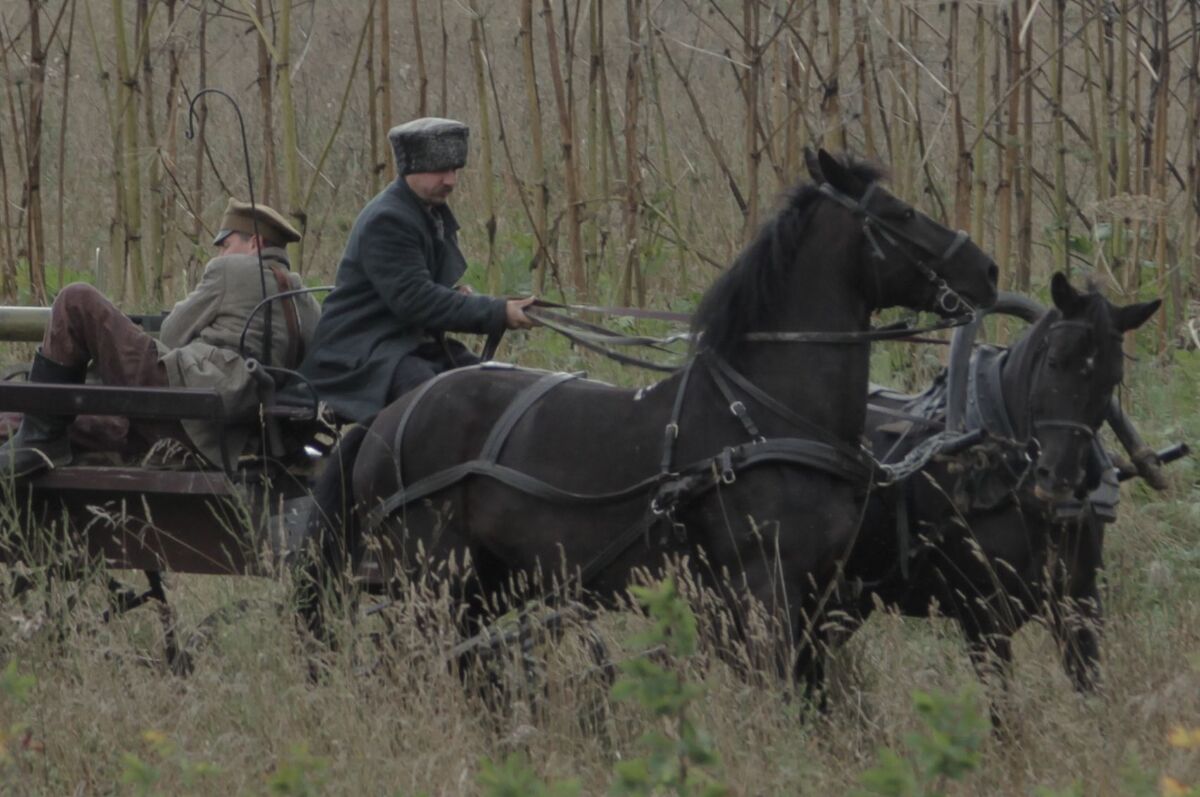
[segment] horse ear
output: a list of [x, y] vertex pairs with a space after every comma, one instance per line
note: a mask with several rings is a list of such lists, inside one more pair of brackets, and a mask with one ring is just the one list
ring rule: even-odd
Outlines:
[[1081, 299], [1081, 295], [1070, 283], [1067, 277], [1061, 272], [1055, 272], [1052, 277], [1051, 284], [1051, 295], [1055, 306], [1065, 315], [1072, 315]]
[[805, 163], [810, 176], [813, 181], [819, 184], [825, 182], [825, 178], [816, 152], [810, 146], [805, 146], [803, 151]]
[[856, 197], [862, 188], [847, 169], [833, 156], [822, 147], [817, 153], [818, 167], [825, 181], [842, 192]]
[[1161, 304], [1161, 299], [1156, 299], [1148, 302], [1119, 307], [1114, 310], [1113, 319], [1114, 326], [1122, 332], [1138, 328], [1143, 324], [1157, 311]]

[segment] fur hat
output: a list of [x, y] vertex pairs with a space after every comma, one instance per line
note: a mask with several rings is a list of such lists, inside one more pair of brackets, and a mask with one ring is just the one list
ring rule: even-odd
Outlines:
[[432, 117], [427, 117], [414, 120], [390, 129], [388, 136], [394, 151], [398, 171], [401, 176], [413, 173], [436, 172], [462, 168], [466, 164], [469, 129], [465, 124], [454, 120]]
[[259, 234], [267, 246], [281, 246], [301, 240], [301, 235], [281, 214], [269, 207], [261, 204], [255, 204], [252, 209], [249, 203], [230, 198], [213, 244], [218, 247], [230, 234], [236, 232], [250, 235]]

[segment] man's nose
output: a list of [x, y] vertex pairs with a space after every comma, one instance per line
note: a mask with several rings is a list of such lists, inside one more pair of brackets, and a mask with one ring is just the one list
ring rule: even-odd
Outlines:
[[448, 187], [453, 187], [457, 184], [458, 174], [457, 170], [449, 170], [443, 175], [442, 184]]

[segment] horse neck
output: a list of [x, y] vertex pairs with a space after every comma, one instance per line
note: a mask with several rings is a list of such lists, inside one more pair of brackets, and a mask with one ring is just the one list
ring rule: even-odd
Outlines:
[[[821, 344], [790, 342], [748, 342], [742, 346], [735, 367], [754, 383], [776, 399], [845, 440], [857, 443], [865, 427], [865, 402], [869, 370], [870, 344]], [[871, 310], [865, 295], [866, 286], [858, 260], [859, 236], [844, 234], [844, 225], [824, 223], [822, 207], [810, 226], [810, 232], [790, 268], [788, 284], [780, 286], [780, 296], [788, 296], [788, 309], [770, 329], [764, 327], [755, 331], [776, 332], [811, 331], [847, 332], [862, 331], [869, 327]]]

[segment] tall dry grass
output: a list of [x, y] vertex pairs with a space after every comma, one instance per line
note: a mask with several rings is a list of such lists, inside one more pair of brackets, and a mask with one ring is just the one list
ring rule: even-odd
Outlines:
[[[180, 635], [189, 639], [218, 610], [238, 604], [196, 649], [193, 674], [179, 678], [161, 667], [160, 619], [150, 606], [108, 623], [99, 621], [107, 600], [98, 573], [78, 583], [43, 585], [18, 603], [5, 599], [0, 615], [0, 661], [37, 680], [22, 702], [0, 690], [0, 732], [19, 722], [28, 736], [5, 739], [0, 755], [0, 793], [20, 795], [286, 793], [439, 795], [478, 794], [481, 763], [522, 751], [545, 779], [580, 778], [585, 795], [606, 792], [616, 763], [637, 754], [636, 738], [656, 725], [634, 706], [611, 700], [578, 626], [569, 626], [561, 641], [536, 645], [531, 658], [540, 686], [530, 695], [518, 657], [496, 665], [494, 677], [509, 685], [502, 700], [479, 686], [466, 688], [445, 661], [452, 636], [418, 629], [448, 628], [455, 608], [436, 588], [370, 619], [335, 620], [342, 649], [323, 656], [320, 680], [310, 680], [310, 649], [291, 616], [289, 576], [272, 579], [172, 576], [170, 589]], [[1015, 673], [1006, 700], [1007, 732], [985, 743], [981, 767], [947, 789], [947, 794], [1031, 795], [1044, 788], [1089, 795], [1130, 795], [1130, 772], [1200, 782], [1200, 759], [1167, 745], [1171, 727], [1200, 725], [1200, 466], [1189, 460], [1172, 467], [1172, 492], [1161, 496], [1126, 486], [1119, 521], [1108, 531], [1104, 691], [1094, 696], [1075, 695], [1058, 664], [1058, 652], [1047, 631], [1033, 623], [1017, 636]], [[885, 746], [903, 750], [905, 735], [921, 729], [911, 701], [914, 690], [953, 693], [976, 683], [956, 627], [946, 619], [914, 620], [878, 613], [835, 659], [831, 708], [825, 717], [803, 712], [790, 687], [767, 676], [747, 681], [714, 655], [711, 638], [675, 668], [705, 689], [692, 718], [711, 734], [722, 761], [720, 774], [735, 795], [849, 794]], [[1130, 368], [1126, 400], [1152, 441], [1196, 436], [1200, 429], [1193, 398], [1200, 383], [1200, 357], [1190, 353], [1171, 371], [1147, 362]], [[636, 611], [608, 611], [591, 624], [615, 661], [637, 654], [628, 640], [646, 625]], [[3, 568], [0, 579], [10, 580], [17, 570]]]

